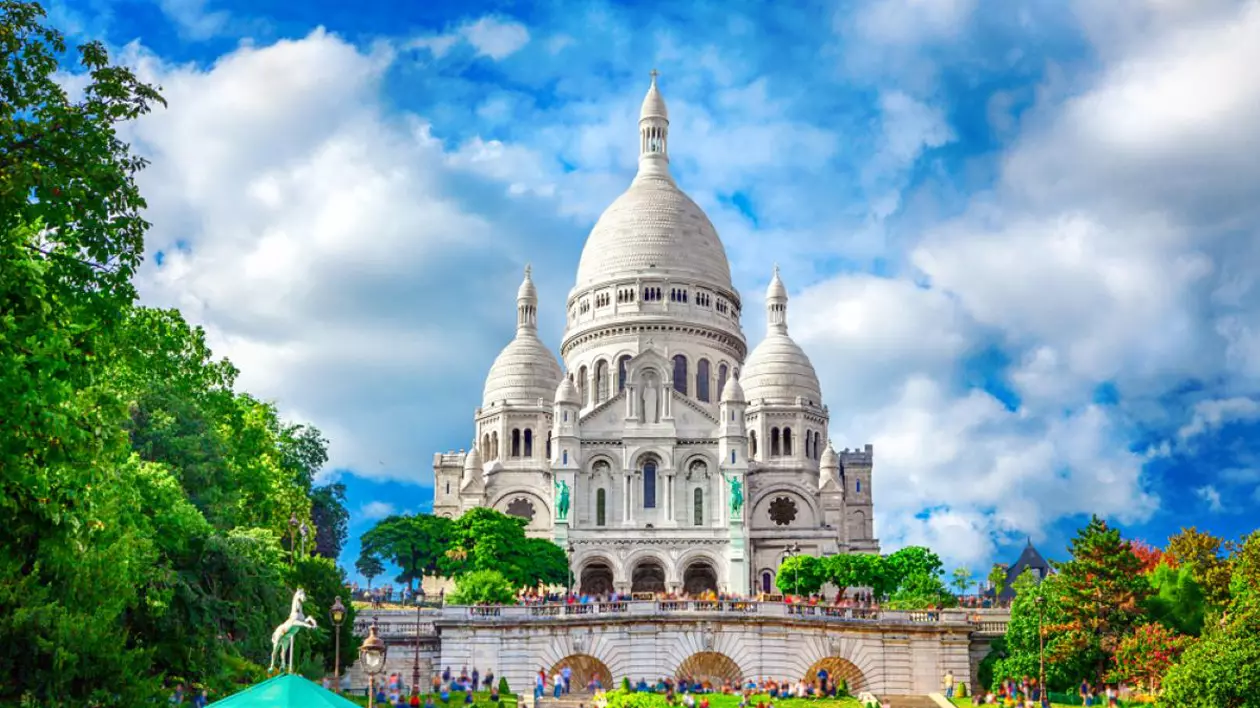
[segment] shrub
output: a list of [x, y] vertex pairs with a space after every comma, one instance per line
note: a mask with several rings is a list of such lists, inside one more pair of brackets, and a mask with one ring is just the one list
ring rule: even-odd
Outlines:
[[500, 695], [511, 695], [511, 693], [508, 682], [506, 677], [500, 677], [498, 685]]

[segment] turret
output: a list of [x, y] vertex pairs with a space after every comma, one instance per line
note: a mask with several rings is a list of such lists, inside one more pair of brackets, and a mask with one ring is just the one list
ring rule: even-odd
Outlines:
[[462, 480], [460, 486], [461, 501], [470, 496], [476, 497], [478, 502], [485, 489], [485, 482], [482, 458], [479, 452], [477, 443], [475, 439], [464, 459]]
[[576, 387], [568, 376], [564, 376], [555, 392], [552, 424], [551, 469], [578, 469], [578, 447], [580, 443], [580, 430], [578, 417], [581, 403]]

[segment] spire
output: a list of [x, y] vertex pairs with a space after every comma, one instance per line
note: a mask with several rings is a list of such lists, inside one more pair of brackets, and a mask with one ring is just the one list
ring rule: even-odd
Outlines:
[[536, 330], [537, 305], [538, 301], [537, 292], [531, 278], [531, 266], [527, 264], [524, 271], [524, 278], [518, 291], [517, 300], [518, 322], [518, 332]]
[[654, 69], [650, 72], [651, 84], [642, 104], [639, 123], [640, 141], [640, 162], [639, 175], [644, 176], [668, 176], [668, 112], [657, 85], [658, 72]]
[[778, 264], [775, 264], [772, 279], [768, 287], [766, 296], [767, 332], [786, 334], [787, 330], [787, 319], [786, 310], [788, 299], [787, 291], [780, 277]]

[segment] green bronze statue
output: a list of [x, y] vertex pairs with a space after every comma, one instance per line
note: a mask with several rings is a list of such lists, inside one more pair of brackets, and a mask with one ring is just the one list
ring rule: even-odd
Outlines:
[[568, 484], [563, 480], [558, 480], [555, 485], [557, 492], [557, 508], [559, 520], [566, 520], [570, 505], [570, 493]]
[[730, 486], [730, 508], [732, 516], [736, 516], [740, 515], [744, 501], [743, 489], [741, 481], [736, 476], [728, 478]]

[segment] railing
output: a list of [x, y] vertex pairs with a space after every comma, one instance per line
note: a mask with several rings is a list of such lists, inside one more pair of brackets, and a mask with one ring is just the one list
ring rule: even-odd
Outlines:
[[[429, 613], [419, 627], [420, 636], [436, 634], [435, 622], [547, 622], [577, 619], [593, 620], [598, 618], [714, 615], [732, 617], [775, 617], [824, 623], [883, 623], [925, 625], [941, 623], [971, 626], [972, 631], [986, 635], [998, 635], [1004, 633], [1009, 622], [1009, 613], [992, 610], [978, 612], [962, 608], [908, 611], [740, 600], [632, 600], [599, 603], [483, 606], [446, 606], [438, 613]], [[362, 612], [356, 619], [354, 632], [365, 636], [375, 616], [379, 635], [385, 636], [416, 636], [417, 622], [403, 619], [405, 611], [380, 611], [373, 613]]]

